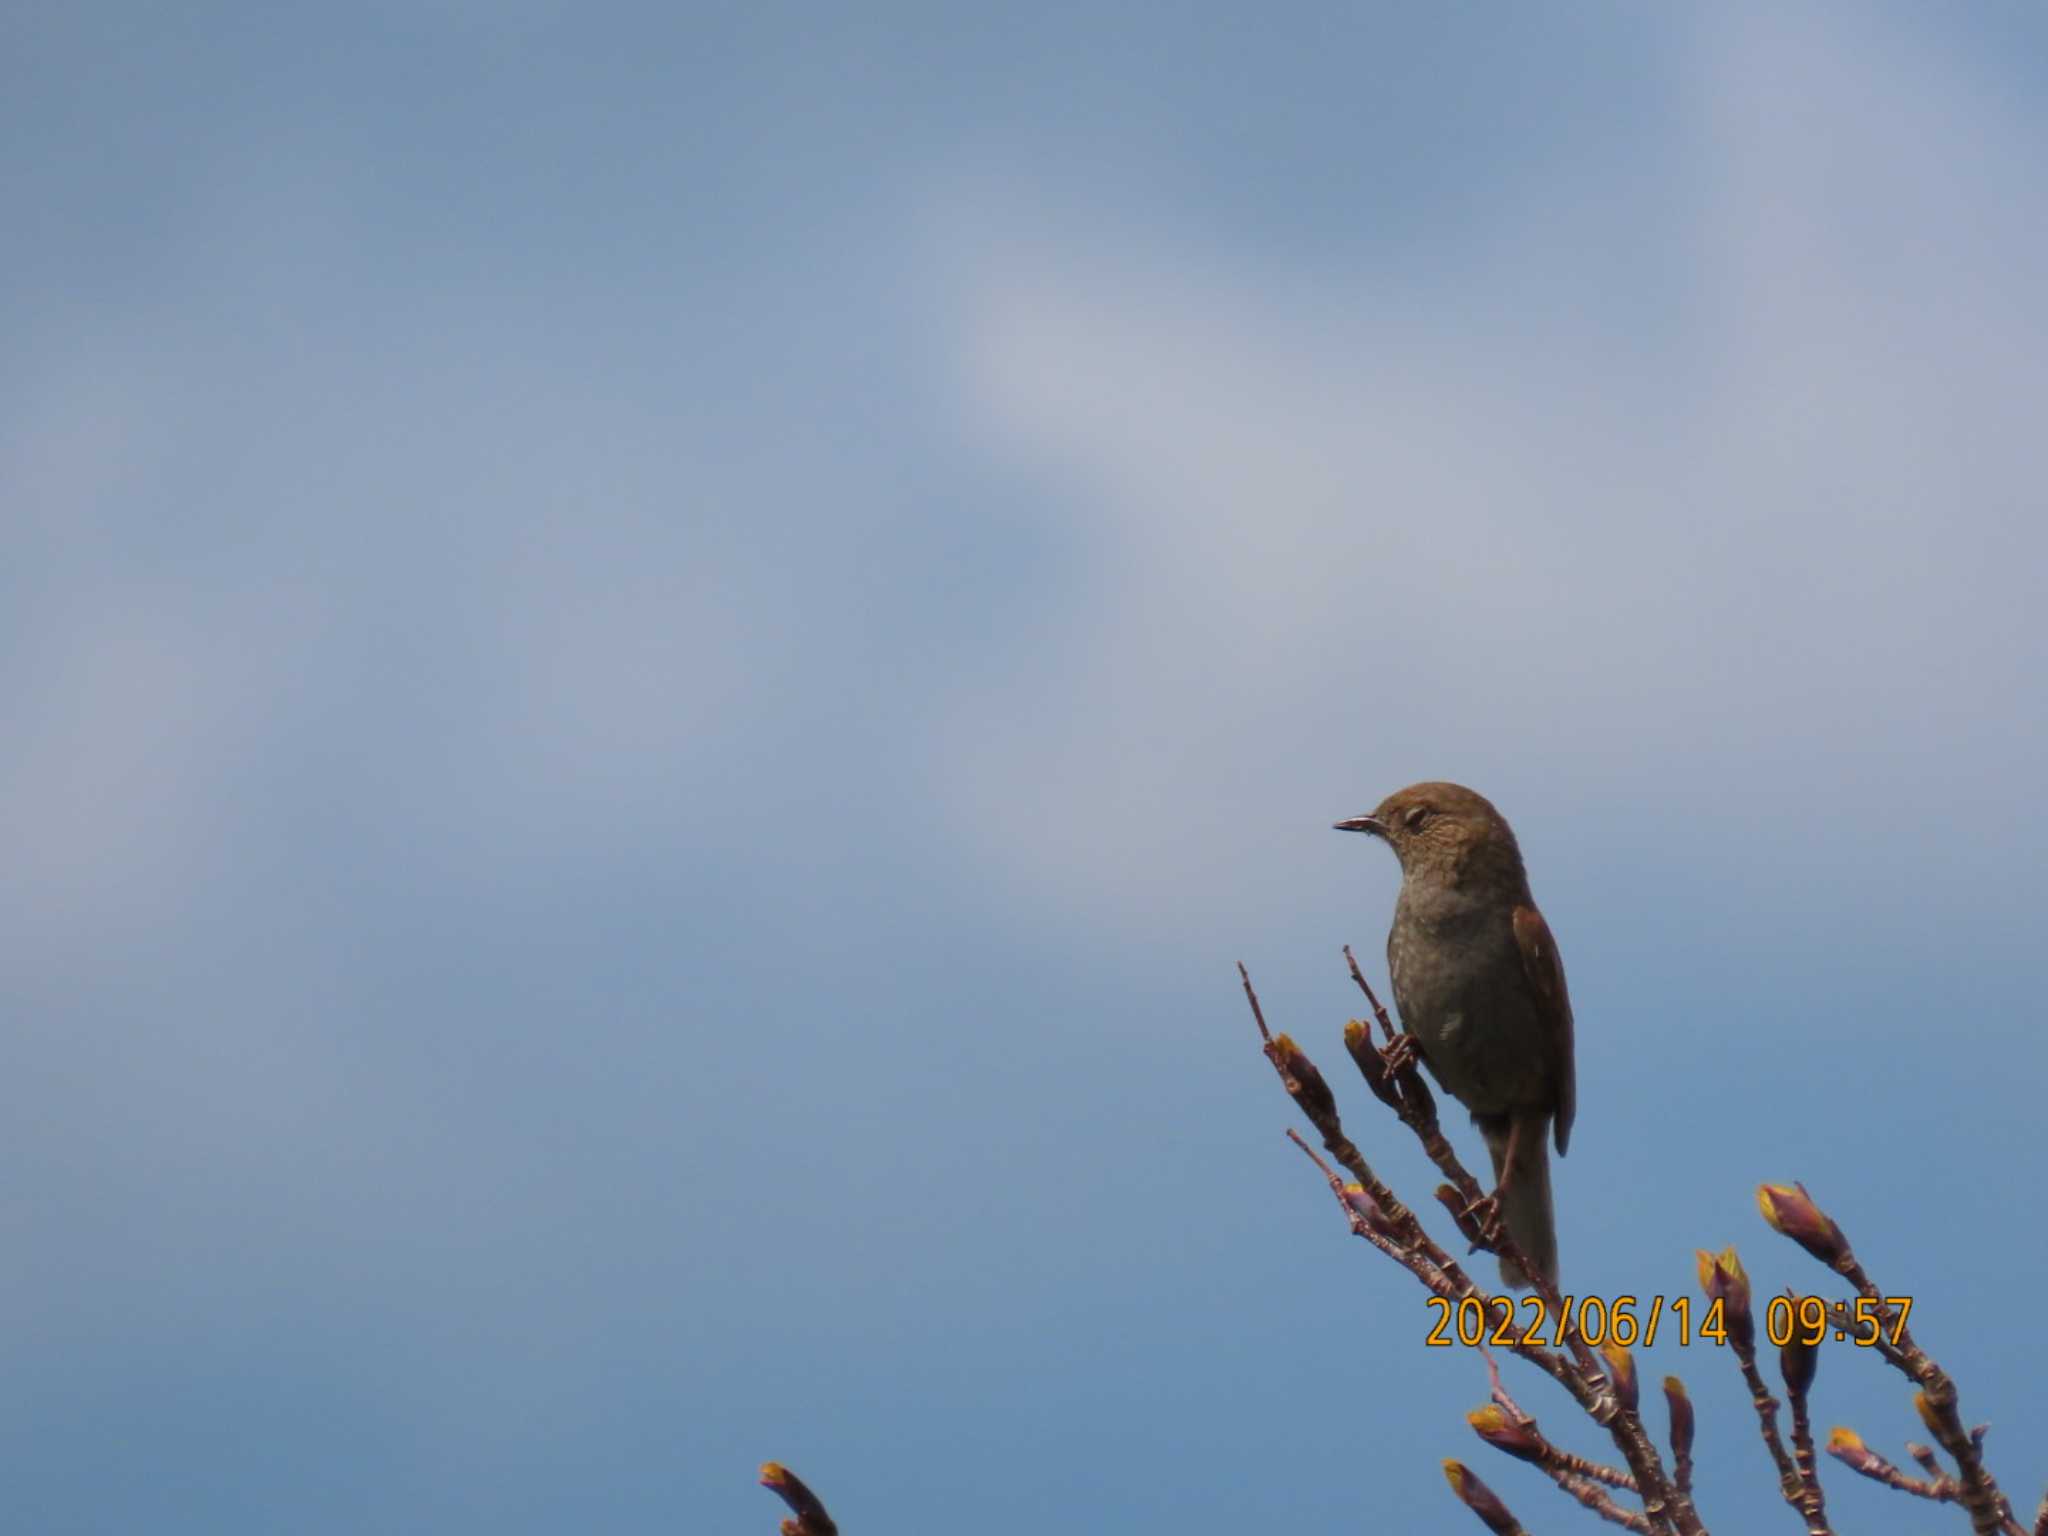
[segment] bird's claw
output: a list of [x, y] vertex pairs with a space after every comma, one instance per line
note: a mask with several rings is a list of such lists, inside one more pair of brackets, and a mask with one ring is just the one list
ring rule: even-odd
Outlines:
[[1381, 1055], [1391, 1076], [1397, 1077], [1411, 1068], [1417, 1059], [1417, 1050], [1414, 1037], [1406, 1032], [1395, 1035], [1381, 1050]]
[[1480, 1246], [1490, 1247], [1498, 1242], [1504, 1231], [1499, 1194], [1497, 1190], [1475, 1201], [1466, 1208], [1465, 1217], [1479, 1233]]

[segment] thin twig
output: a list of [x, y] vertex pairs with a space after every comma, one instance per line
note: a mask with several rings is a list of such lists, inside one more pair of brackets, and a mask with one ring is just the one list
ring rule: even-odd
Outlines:
[[1543, 1434], [1533, 1418], [1523, 1411], [1507, 1390], [1491, 1352], [1483, 1344], [1479, 1347], [1492, 1384], [1491, 1404], [1466, 1416], [1479, 1437], [1502, 1453], [1539, 1467], [1561, 1490], [1607, 1520], [1647, 1536], [1654, 1530], [1645, 1514], [1623, 1508], [1606, 1490], [1610, 1487], [1636, 1492], [1634, 1479], [1618, 1469], [1594, 1463], [1558, 1447]]
[[1791, 1436], [1800, 1484], [1799, 1507], [1807, 1522], [1808, 1536], [1832, 1536], [1832, 1529], [1826, 1517], [1824, 1495], [1819, 1482], [1814, 1443], [1809, 1413], [1807, 1390], [1789, 1390], [1792, 1422]]
[[1353, 979], [1365, 996], [1381, 1027], [1388, 1043], [1392, 1042], [1396, 1033], [1395, 1026], [1389, 1013], [1371, 987], [1357, 961], [1348, 943], [1342, 950]]
[[1796, 1465], [1787, 1450], [1777, 1427], [1778, 1401], [1769, 1391], [1757, 1366], [1753, 1342], [1746, 1348], [1731, 1339], [1730, 1344], [1736, 1355], [1743, 1378], [1749, 1389], [1764, 1441], [1778, 1474], [1781, 1494], [1787, 1503], [1796, 1509], [1800, 1507], [1804, 1487]]
[[1291, 1126], [1284, 1133], [1320, 1171], [1330, 1186], [1354, 1233], [1409, 1269], [1435, 1294], [1451, 1299], [1459, 1294], [1457, 1286], [1445, 1273], [1388, 1232], [1379, 1229], [1351, 1197], [1346, 1185], [1333, 1168]]
[[1919, 1387], [1916, 1403], [1923, 1420], [1958, 1467], [1959, 1501], [1968, 1512], [1974, 1536], [2025, 1536], [2008, 1502], [1983, 1461], [1981, 1437], [1963, 1427], [1954, 1380], [1917, 1344], [1906, 1325], [1906, 1318], [1870, 1279], [1838, 1225], [1817, 1208], [1802, 1186], [1766, 1186], [1759, 1189], [1759, 1202], [1768, 1223], [1846, 1278], [1877, 1316], [1879, 1330], [1893, 1347], [1885, 1358]]
[[1651, 1536], [1655, 1529], [1644, 1514], [1626, 1509], [1620, 1505], [1599, 1485], [1591, 1480], [1556, 1469], [1545, 1467], [1559, 1488], [1604, 1519], [1645, 1536]]
[[1480, 1294], [1459, 1265], [1432, 1240], [1415, 1215], [1374, 1172], [1344, 1131], [1330, 1089], [1317, 1068], [1285, 1033], [1276, 1036], [1268, 1029], [1258, 997], [1244, 966], [1239, 964], [1241, 981], [1263, 1041], [1262, 1048], [1291, 1098], [1322, 1136], [1325, 1150], [1352, 1176], [1399, 1230], [1400, 1239], [1462, 1288], [1459, 1293]]
[[1520, 1459], [1536, 1461], [1548, 1470], [1555, 1468], [1569, 1474], [1633, 1493], [1638, 1492], [1635, 1479], [1623, 1470], [1590, 1460], [1556, 1446], [1542, 1434], [1535, 1419], [1524, 1410], [1508, 1391], [1490, 1349], [1483, 1344], [1478, 1346], [1489, 1375], [1492, 1401], [1500, 1410], [1503, 1420], [1519, 1435], [1525, 1436], [1537, 1450], [1536, 1455], [1525, 1454], [1522, 1447], [1504, 1445], [1474, 1423], [1484, 1439]]
[[1827, 1452], [1861, 1475], [1901, 1492], [1936, 1502], [1950, 1503], [1959, 1501], [1960, 1484], [1936, 1465], [1930, 1478], [1913, 1477], [1869, 1447], [1852, 1431], [1838, 1426], [1831, 1433], [1825, 1448]]

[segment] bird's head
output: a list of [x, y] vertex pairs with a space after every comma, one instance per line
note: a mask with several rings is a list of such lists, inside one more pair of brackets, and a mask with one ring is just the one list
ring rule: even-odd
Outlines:
[[1513, 832], [1489, 800], [1462, 785], [1432, 780], [1408, 786], [1388, 796], [1371, 814], [1335, 822], [1335, 829], [1362, 832], [1381, 838], [1392, 848], [1405, 871], [1426, 867], [1455, 872], [1468, 868], [1474, 861], [1503, 863], [1519, 872], [1521, 861]]

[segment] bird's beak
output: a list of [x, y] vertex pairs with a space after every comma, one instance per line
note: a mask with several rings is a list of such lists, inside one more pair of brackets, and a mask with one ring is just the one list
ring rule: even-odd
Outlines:
[[1387, 830], [1385, 824], [1369, 814], [1338, 821], [1333, 824], [1333, 829], [1365, 833], [1385, 838]]

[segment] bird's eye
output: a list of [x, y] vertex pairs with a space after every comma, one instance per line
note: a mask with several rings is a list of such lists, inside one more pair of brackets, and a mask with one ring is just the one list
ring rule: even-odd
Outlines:
[[1425, 825], [1432, 815], [1431, 810], [1426, 806], [1416, 806], [1406, 812], [1404, 818], [1406, 824], [1411, 831], [1418, 831]]

